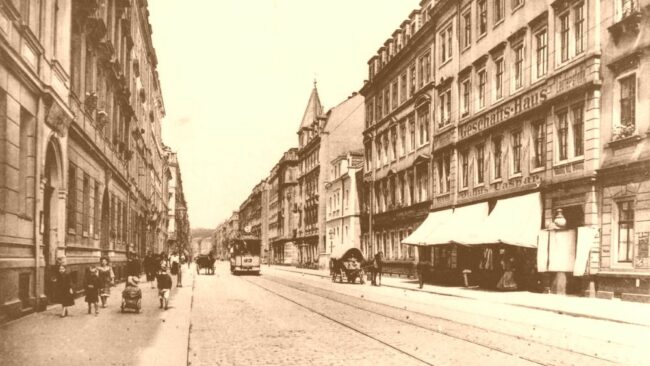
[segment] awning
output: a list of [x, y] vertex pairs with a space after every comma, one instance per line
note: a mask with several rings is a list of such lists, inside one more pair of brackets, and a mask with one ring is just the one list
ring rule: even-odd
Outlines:
[[362, 254], [359, 248], [353, 247], [349, 245], [345, 245], [335, 248], [333, 251], [330, 255], [331, 260], [332, 259], [340, 259], [347, 255], [348, 256], [352, 256], [357, 257], [358, 260], [362, 260], [364, 259]]
[[478, 223], [467, 227], [467, 231], [458, 242], [466, 245], [489, 244], [505, 244], [524, 247], [537, 248], [537, 237], [542, 224], [542, 206], [540, 194], [539, 192], [529, 194], [499, 200], [493, 210], [482, 223]]
[[429, 235], [427, 239], [428, 245], [464, 244], [466, 233], [478, 224], [482, 223], [488, 215], [488, 204], [486, 202], [460, 207], [455, 209], [449, 221]]
[[426, 240], [430, 235], [440, 227], [444, 226], [452, 216], [452, 209], [443, 210], [429, 213], [427, 217], [412, 234], [402, 240], [401, 244], [424, 246], [431, 244]]

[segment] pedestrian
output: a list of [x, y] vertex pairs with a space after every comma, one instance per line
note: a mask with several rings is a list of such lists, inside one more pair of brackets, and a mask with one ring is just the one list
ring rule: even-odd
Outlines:
[[375, 253], [373, 264], [373, 274], [372, 285], [381, 286], [381, 281], [383, 266], [382, 253], [381, 251], [376, 254]]
[[141, 268], [139, 260], [136, 254], [134, 253], [128, 253], [127, 256], [126, 275], [129, 276], [139, 277], [141, 272]]
[[419, 261], [417, 264], [416, 268], [418, 277], [419, 288], [422, 289], [424, 284], [425, 277], [429, 276], [428, 275], [429, 269], [429, 263], [424, 261]]
[[158, 268], [157, 267], [156, 260], [151, 251], [148, 251], [144, 259], [143, 264], [146, 276], [146, 280], [149, 282], [152, 289], [155, 288], [154, 282], [155, 280], [155, 276], [157, 272]]
[[183, 287], [182, 285], [182, 281], [184, 269], [184, 258], [182, 255], [179, 260], [179, 265], [177, 275], [177, 287]]
[[171, 273], [172, 275], [176, 275], [178, 274], [179, 266], [179, 255], [175, 252], [173, 252], [169, 259], [169, 260], [171, 267]]
[[91, 306], [94, 305], [95, 313], [96, 317], [98, 314], [99, 291], [101, 284], [99, 277], [99, 272], [96, 267], [92, 266], [89, 271], [87, 278], [86, 276], [85, 293], [85, 300], [88, 305], [88, 314], [91, 314]]
[[100, 266], [98, 267], [100, 283], [99, 295], [101, 299], [102, 309], [106, 307], [107, 298], [110, 296], [111, 285], [112, 286], [114, 282], [114, 273], [109, 261], [108, 257], [100, 257]]
[[60, 316], [64, 317], [68, 316], [68, 307], [73, 306], [74, 304], [73, 290], [71, 284], [71, 280], [69, 275], [66, 271], [65, 265], [61, 264], [58, 268], [58, 273], [54, 277], [52, 281], [54, 282], [54, 300], [62, 305], [62, 310]]
[[166, 266], [162, 267], [157, 276], [157, 284], [159, 297], [160, 307], [162, 309], [164, 305], [164, 309], [167, 310], [172, 286], [172, 279]]

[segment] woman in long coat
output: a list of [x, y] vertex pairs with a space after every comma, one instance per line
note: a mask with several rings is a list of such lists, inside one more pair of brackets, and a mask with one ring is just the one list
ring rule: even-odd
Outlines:
[[54, 284], [54, 298], [55, 302], [60, 303], [62, 307], [61, 317], [64, 317], [68, 315], [68, 307], [74, 305], [74, 300], [70, 277], [66, 270], [64, 265], [60, 265], [58, 269], [58, 273], [54, 276], [53, 280]]
[[108, 258], [102, 257], [100, 260], [100, 266], [98, 267], [99, 275], [101, 286], [99, 292], [103, 308], [105, 308], [107, 299], [110, 295], [110, 290], [114, 280], [114, 273], [112, 268], [109, 264]]

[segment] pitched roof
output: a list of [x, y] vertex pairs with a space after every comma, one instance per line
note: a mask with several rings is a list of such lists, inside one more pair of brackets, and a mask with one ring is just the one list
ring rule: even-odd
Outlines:
[[317, 89], [316, 82], [314, 82], [314, 86], [312, 91], [305, 111], [300, 125], [300, 129], [305, 128], [309, 128], [315, 122], [317, 118], [323, 114], [323, 108], [319, 98]]

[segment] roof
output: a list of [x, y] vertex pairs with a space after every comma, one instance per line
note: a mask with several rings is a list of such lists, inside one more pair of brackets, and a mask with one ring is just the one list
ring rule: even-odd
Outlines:
[[323, 108], [321, 103], [319, 97], [317, 89], [316, 82], [315, 82], [305, 111], [299, 128], [310, 128], [317, 118], [323, 114]]

